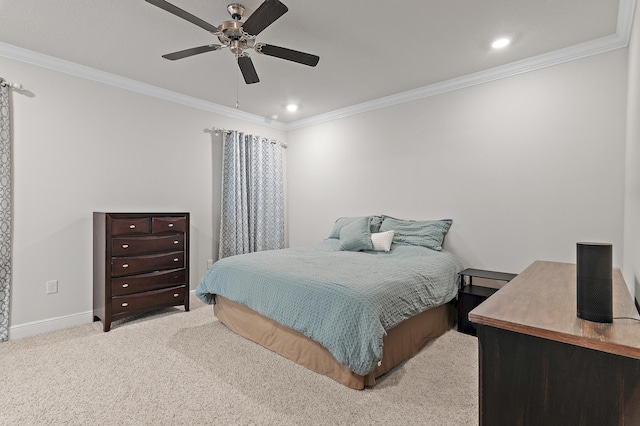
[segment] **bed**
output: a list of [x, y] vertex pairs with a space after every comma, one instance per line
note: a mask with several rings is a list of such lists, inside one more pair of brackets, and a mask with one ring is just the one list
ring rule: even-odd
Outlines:
[[209, 270], [196, 290], [197, 296], [206, 303], [212, 304], [216, 317], [231, 330], [297, 363], [355, 389], [373, 386], [376, 379], [400, 363], [413, 356], [427, 343], [443, 334], [454, 325], [452, 300], [456, 297], [462, 265], [455, 255], [442, 249], [442, 243], [452, 220], [426, 221], [407, 221], [384, 216], [338, 218], [328, 239], [314, 245], [233, 256], [218, 261]]

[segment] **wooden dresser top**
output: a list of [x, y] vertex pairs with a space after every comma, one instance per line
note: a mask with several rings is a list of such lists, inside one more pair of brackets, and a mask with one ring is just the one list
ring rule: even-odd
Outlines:
[[[615, 354], [640, 359], [640, 322], [627, 319], [614, 319], [612, 323], [598, 323], [577, 318], [576, 264], [536, 261], [492, 296], [469, 313], [470, 321], [480, 324]], [[631, 317], [640, 319], [630, 294], [620, 271], [616, 269], [613, 273], [613, 317]]]

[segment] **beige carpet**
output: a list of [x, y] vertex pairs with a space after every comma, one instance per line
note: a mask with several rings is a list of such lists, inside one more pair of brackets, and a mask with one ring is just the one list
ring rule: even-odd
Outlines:
[[116, 323], [108, 333], [102, 333], [100, 322], [0, 344], [0, 424], [5, 425], [186, 425], [373, 425], [478, 425], [478, 394], [477, 339], [452, 330], [422, 350], [420, 354], [388, 373], [374, 388], [361, 391], [352, 390], [302, 367], [232, 333], [216, 320], [211, 309], [192, 298], [192, 310], [186, 314], [181, 307]]

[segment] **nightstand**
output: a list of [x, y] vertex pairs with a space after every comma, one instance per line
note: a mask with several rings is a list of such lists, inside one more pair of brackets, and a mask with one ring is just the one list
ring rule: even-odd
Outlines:
[[485, 280], [508, 282], [518, 275], [515, 274], [468, 268], [459, 273], [462, 280], [462, 285], [458, 292], [457, 319], [459, 332], [476, 336], [476, 330], [468, 318], [468, 313], [497, 291], [499, 288], [473, 284], [473, 278], [477, 278]]

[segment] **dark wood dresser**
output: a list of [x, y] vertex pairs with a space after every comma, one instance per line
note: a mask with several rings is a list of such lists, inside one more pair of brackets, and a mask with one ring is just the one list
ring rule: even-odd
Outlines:
[[189, 213], [111, 213], [93, 212], [93, 305], [94, 321], [102, 320], [104, 332], [111, 330], [111, 322], [144, 312], [172, 306], [184, 305], [185, 312], [189, 310]]
[[576, 264], [537, 261], [483, 303], [470, 312], [469, 319], [476, 323], [479, 341], [480, 393], [480, 425], [496, 426], [531, 425], [564, 425], [607, 426], [640, 425], [640, 322], [632, 298], [619, 270], [613, 270], [613, 323], [599, 323], [585, 320], [577, 317]]

